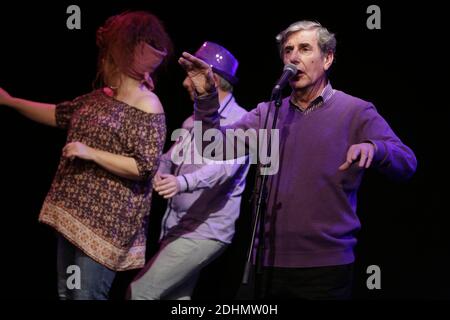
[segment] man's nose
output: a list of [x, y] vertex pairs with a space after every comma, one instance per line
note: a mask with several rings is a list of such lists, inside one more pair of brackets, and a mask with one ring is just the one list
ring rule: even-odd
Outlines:
[[295, 51], [293, 51], [291, 55], [289, 57], [288, 62], [293, 64], [297, 66], [298, 65], [302, 62], [301, 61], [299, 53], [296, 49]]

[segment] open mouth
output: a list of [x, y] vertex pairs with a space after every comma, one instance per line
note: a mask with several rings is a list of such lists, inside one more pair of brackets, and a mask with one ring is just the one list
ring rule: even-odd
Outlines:
[[296, 74], [292, 79], [292, 80], [296, 81], [300, 79], [304, 74], [304, 72], [300, 70], [298, 70]]

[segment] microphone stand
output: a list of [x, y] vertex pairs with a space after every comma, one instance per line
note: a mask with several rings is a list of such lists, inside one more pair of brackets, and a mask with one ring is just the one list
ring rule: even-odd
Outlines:
[[[247, 285], [252, 263], [252, 255], [255, 244], [256, 234], [258, 231], [258, 245], [256, 249], [255, 280], [254, 293], [255, 299], [260, 299], [263, 297], [262, 292], [262, 283], [265, 243], [265, 228], [266, 200], [268, 195], [267, 188], [267, 180], [266, 167], [271, 164], [262, 165], [257, 156], [258, 162], [255, 183], [255, 189], [252, 198], [257, 197], [255, 198], [254, 215], [252, 225], [252, 236], [250, 246], [247, 252], [247, 259], [243, 277], [242, 284]], [[268, 110], [265, 118], [264, 129], [267, 129], [269, 115], [272, 108], [273, 102], [275, 102], [275, 110], [272, 122], [272, 130], [276, 129], [279, 110], [282, 103], [282, 99], [281, 90], [274, 90], [272, 93]], [[267, 154], [270, 158], [271, 155], [271, 135], [269, 131], [268, 137]]]

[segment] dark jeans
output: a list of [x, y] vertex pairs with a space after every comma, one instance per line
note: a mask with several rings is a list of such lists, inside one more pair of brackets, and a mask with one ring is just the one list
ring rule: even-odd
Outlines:
[[345, 300], [351, 298], [351, 294], [353, 274], [353, 264], [344, 265], [306, 268], [293, 268], [265, 267], [262, 277], [261, 286], [258, 291], [260, 291], [262, 299], [298, 299], [321, 300]]
[[[98, 263], [89, 257], [63, 237], [62, 235], [58, 234], [57, 255], [58, 292], [60, 300], [107, 300], [111, 286], [115, 276], [115, 272]], [[79, 288], [73, 286], [76, 282], [77, 272], [79, 275]], [[73, 270], [78, 270], [78, 272]]]

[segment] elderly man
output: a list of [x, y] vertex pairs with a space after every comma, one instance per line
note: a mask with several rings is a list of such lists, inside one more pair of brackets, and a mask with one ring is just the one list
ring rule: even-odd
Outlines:
[[[233, 238], [235, 229], [234, 225], [240, 211], [241, 196], [245, 187], [245, 180], [249, 166], [247, 159], [237, 159], [232, 163], [215, 162], [209, 163], [196, 163], [195, 147], [190, 134], [194, 126], [193, 115], [182, 124], [187, 134], [166, 153], [162, 156], [159, 169], [154, 182], [155, 189], [160, 195], [169, 200], [167, 209], [162, 224], [161, 249], [130, 286], [132, 299], [189, 299], [195, 286], [200, 270], [221, 254]], [[237, 104], [232, 92], [233, 86], [237, 83], [236, 72], [239, 63], [228, 50], [217, 44], [210, 42], [205, 42], [196, 53], [197, 57], [212, 67], [214, 85], [217, 91], [219, 104], [218, 116], [222, 125], [228, 125], [240, 119], [247, 112]], [[195, 96], [193, 84], [188, 76], [183, 83], [193, 101]]]
[[[327, 299], [346, 299], [351, 297], [352, 271], [356, 233], [361, 227], [356, 212], [356, 196], [364, 171], [372, 167], [394, 178], [409, 178], [416, 170], [416, 159], [412, 151], [400, 141], [372, 104], [332, 88], [327, 76], [334, 59], [336, 40], [334, 35], [317, 22], [301, 21], [291, 25], [277, 36], [281, 58], [285, 64], [294, 64], [298, 71], [290, 80], [292, 91], [290, 96], [282, 100], [277, 126], [280, 138], [279, 169], [278, 173], [269, 177], [265, 224], [265, 249], [263, 253], [263, 277], [261, 294], [262, 298]], [[269, 109], [270, 103], [262, 103], [229, 128], [221, 126], [218, 115], [219, 104], [210, 67], [186, 52], [179, 60], [194, 84], [197, 96], [194, 117], [202, 122], [203, 131], [213, 127], [223, 131], [227, 128], [262, 129], [266, 116], [269, 112], [269, 125], [273, 121], [274, 108]]]

